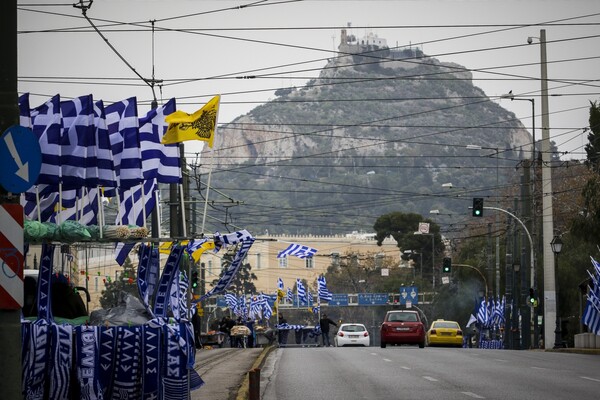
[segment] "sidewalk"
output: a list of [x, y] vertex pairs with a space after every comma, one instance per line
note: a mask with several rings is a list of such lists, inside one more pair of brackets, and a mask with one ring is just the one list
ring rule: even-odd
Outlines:
[[238, 392], [243, 393], [248, 390], [247, 375], [250, 370], [258, 367], [270, 349], [271, 348], [213, 348], [211, 349], [199, 349], [196, 353], [196, 361], [194, 367], [203, 379], [205, 383], [201, 388], [191, 392], [191, 399], [194, 400], [208, 399], [213, 400], [235, 400], [238, 396]]

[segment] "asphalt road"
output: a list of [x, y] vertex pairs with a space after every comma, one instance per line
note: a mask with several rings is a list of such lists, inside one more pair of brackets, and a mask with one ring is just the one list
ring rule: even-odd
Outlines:
[[211, 349], [202, 349], [197, 351], [196, 356], [195, 368], [203, 379], [205, 383], [202, 387], [191, 392], [191, 400], [232, 400], [236, 399], [241, 389], [248, 372], [260, 358], [265, 349], [259, 348], [250, 348], [246, 349], [238, 348], [215, 348]]
[[600, 391], [600, 356], [556, 352], [442, 348], [390, 347], [383, 349], [376, 347], [363, 348], [294, 348], [276, 349], [267, 358], [261, 372], [262, 400], [302, 400], [320, 398], [331, 400], [386, 399], [460, 400], [469, 399], [535, 399], [554, 400], [598, 398]]

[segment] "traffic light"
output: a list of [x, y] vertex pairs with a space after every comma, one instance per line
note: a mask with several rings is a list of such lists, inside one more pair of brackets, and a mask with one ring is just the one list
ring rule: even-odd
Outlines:
[[444, 259], [443, 257], [443, 262], [442, 269], [443, 273], [451, 273], [452, 271], [452, 267], [451, 258], [449, 257], [445, 257]]
[[484, 203], [484, 199], [482, 198], [473, 198], [472, 216], [476, 217], [482, 217], [483, 213]]
[[529, 299], [530, 305], [535, 306], [537, 301], [536, 302], [535, 292], [533, 288], [530, 288], [529, 291]]
[[199, 277], [198, 270], [193, 270], [191, 274], [191, 283], [192, 289], [197, 289], [199, 284]]

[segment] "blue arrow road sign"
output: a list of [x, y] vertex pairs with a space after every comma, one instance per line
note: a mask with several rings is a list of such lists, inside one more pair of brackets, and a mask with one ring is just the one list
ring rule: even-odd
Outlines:
[[0, 138], [0, 172], [0, 183], [8, 192], [15, 193], [22, 193], [26, 191], [35, 184], [39, 175], [41, 166], [41, 151], [38, 139], [30, 129], [17, 125], [13, 125], [6, 130]]
[[400, 290], [400, 304], [404, 304], [404, 305], [409, 301], [414, 305], [418, 304], [418, 287], [414, 286], [407, 286], [405, 287], [401, 287]]

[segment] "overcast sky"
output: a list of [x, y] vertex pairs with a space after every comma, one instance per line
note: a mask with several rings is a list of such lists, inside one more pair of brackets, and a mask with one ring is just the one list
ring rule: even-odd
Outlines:
[[[95, 98], [110, 102], [137, 95], [141, 114], [148, 110], [153, 96], [151, 88], [141, 80], [131, 68], [144, 78], [163, 81], [154, 88], [159, 102], [176, 96], [179, 109], [192, 113], [216, 94], [223, 94], [219, 123], [228, 122], [275, 96], [274, 89], [291, 86], [302, 86], [308, 79], [316, 77], [328, 58], [334, 56], [340, 39], [340, 29], [351, 24], [351, 32], [360, 37], [370, 31], [387, 40], [389, 46], [418, 46], [427, 54], [445, 62], [455, 62], [473, 71], [474, 83], [490, 97], [497, 97], [511, 90], [517, 96], [536, 99], [536, 134], [541, 137], [540, 62], [539, 29], [545, 29], [547, 42], [551, 139], [557, 143], [563, 159], [584, 158], [590, 102], [600, 99], [600, 2], [596, 0], [427, 0], [352, 1], [220, 0], [95, 0], [87, 13], [118, 54], [113, 51], [99, 34], [93, 31], [80, 10], [61, 0], [19, 1], [18, 20], [19, 93], [30, 92], [32, 108], [57, 93], [67, 99], [91, 93]], [[531, 102], [496, 100], [517, 116], [531, 132], [532, 123]], [[238, 79], [253, 74], [257, 79]], [[155, 32], [149, 29], [154, 19]], [[526, 44], [531, 35], [533, 44]]]

